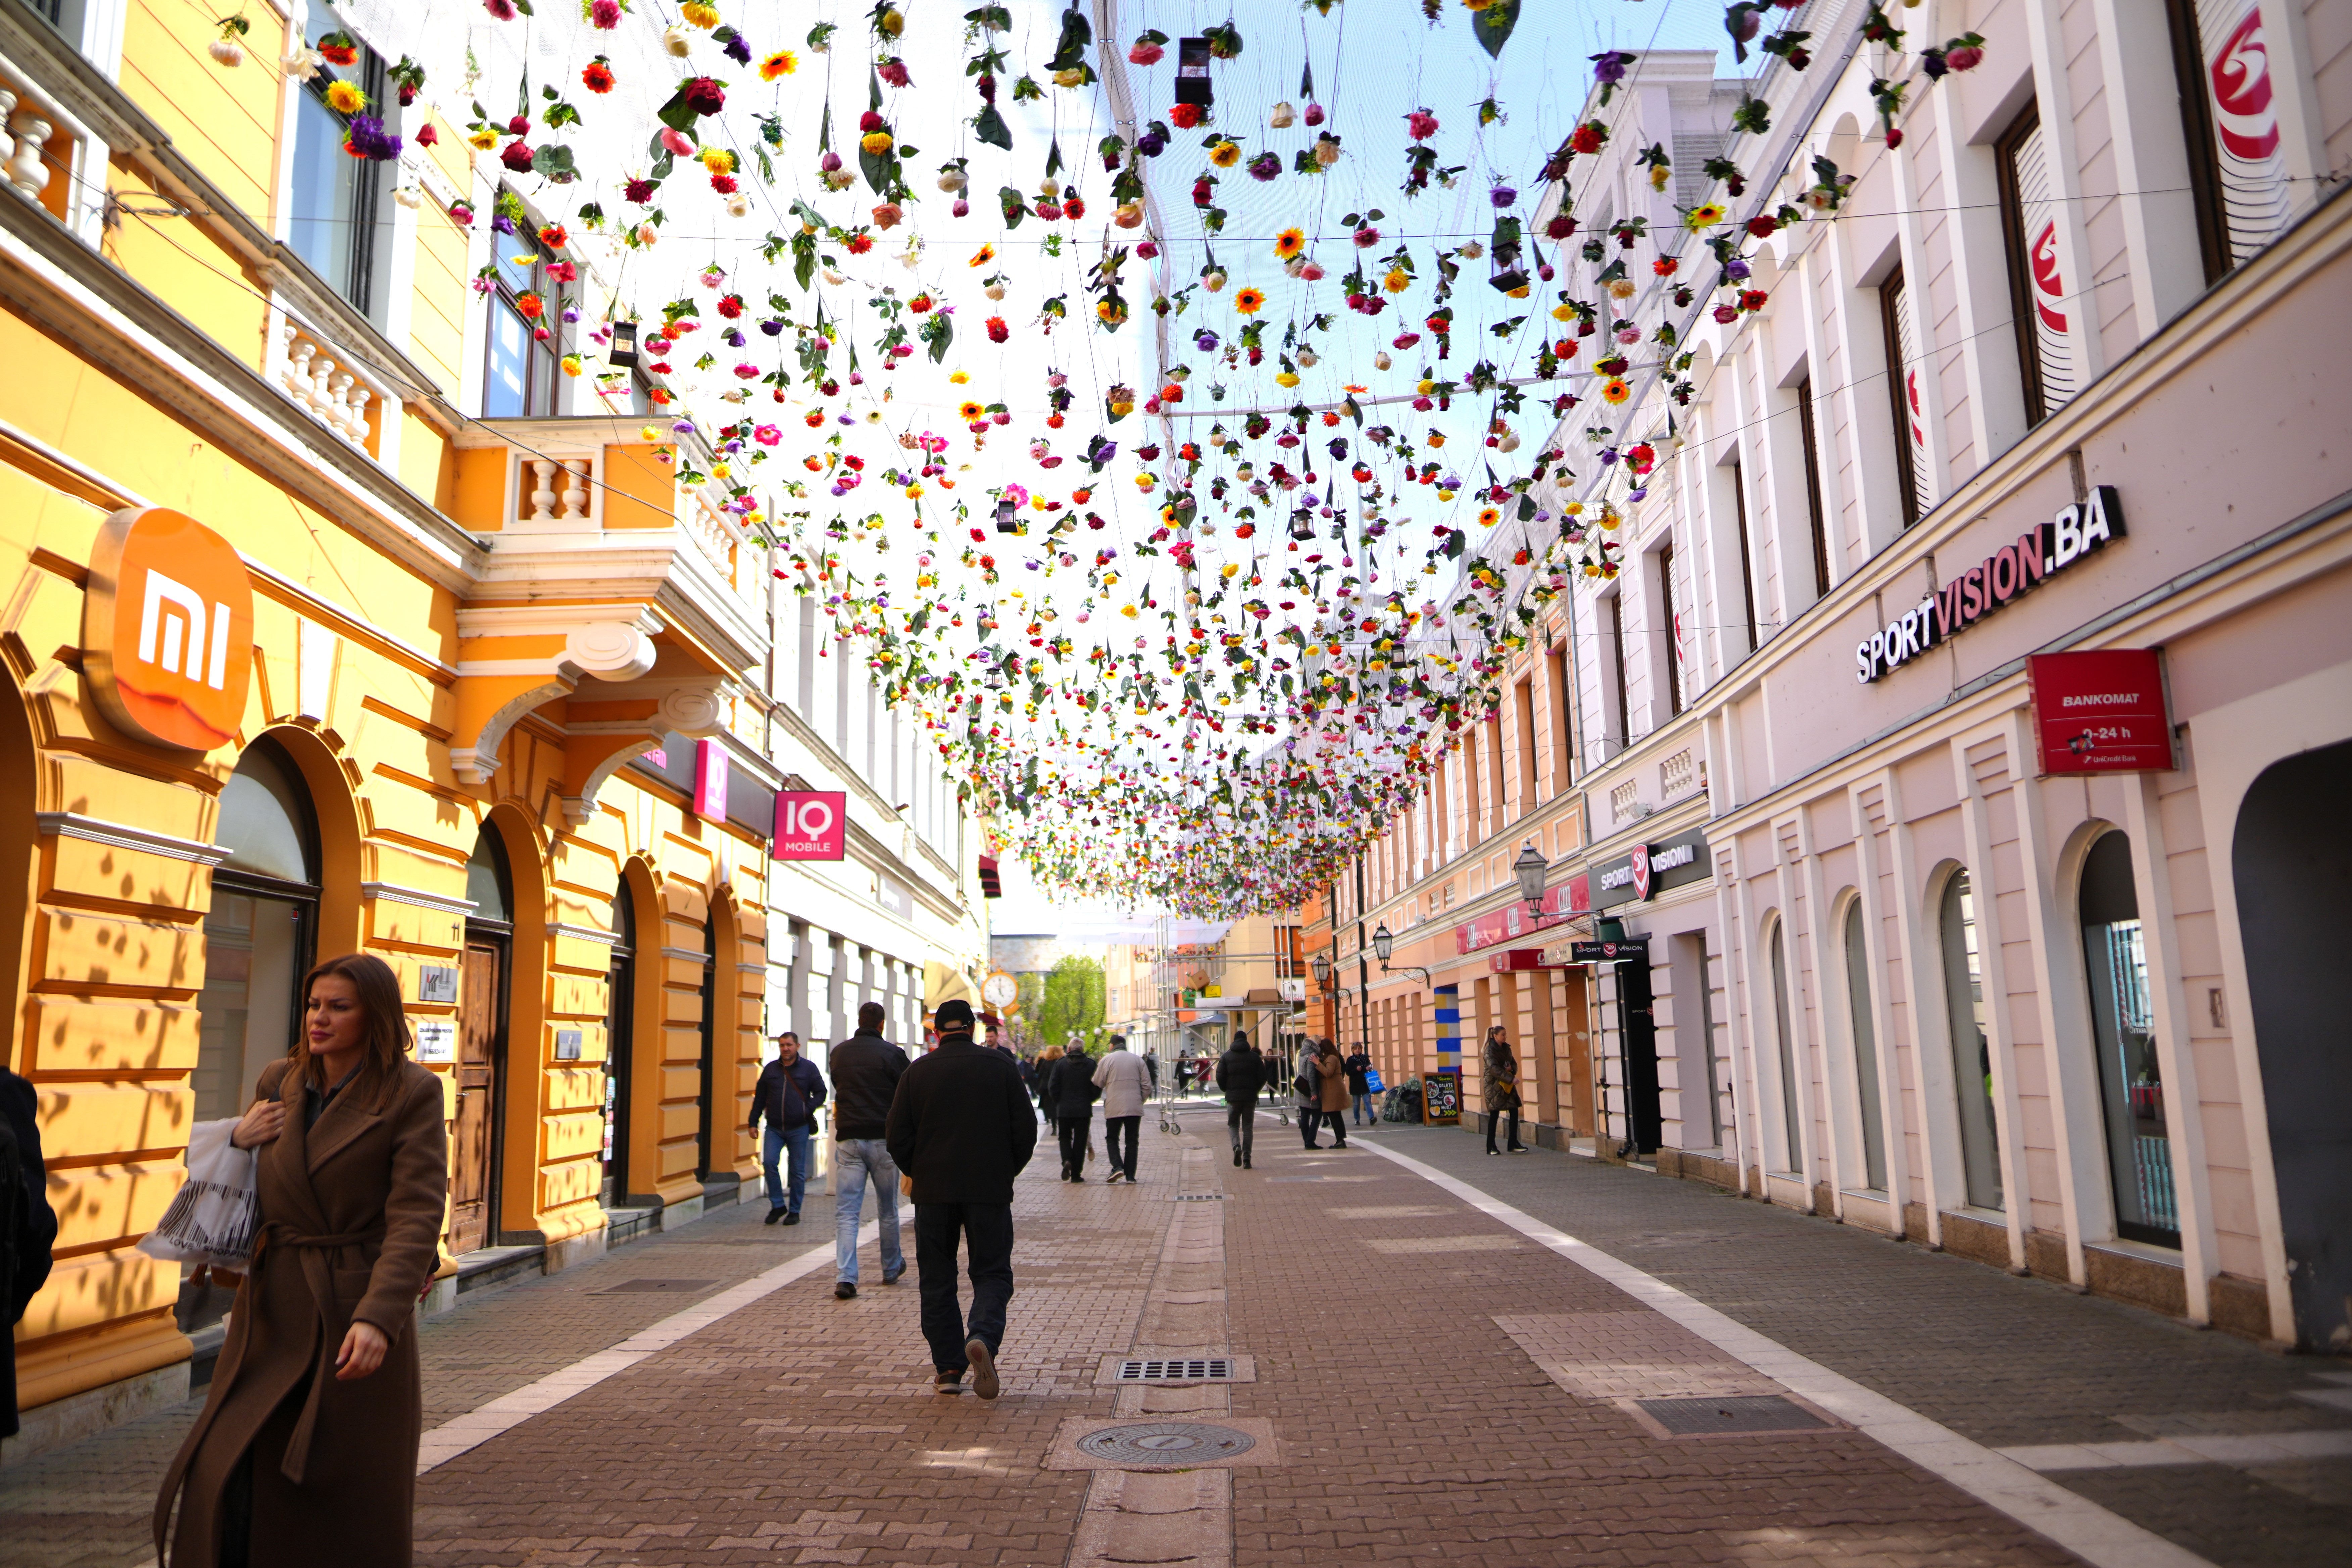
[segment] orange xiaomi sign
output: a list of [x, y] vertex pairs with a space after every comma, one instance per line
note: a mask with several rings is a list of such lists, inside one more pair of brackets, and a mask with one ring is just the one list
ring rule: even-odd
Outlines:
[[84, 671], [95, 700], [113, 723], [134, 737], [194, 751], [208, 751], [231, 742], [245, 709], [252, 658], [253, 604], [246, 566], [235, 549], [221, 536], [176, 510], [152, 508], [116, 510], [102, 526], [91, 559], [84, 616]]

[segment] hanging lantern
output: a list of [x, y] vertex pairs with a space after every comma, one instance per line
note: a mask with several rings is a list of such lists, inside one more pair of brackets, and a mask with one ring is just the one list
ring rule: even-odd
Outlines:
[[1175, 102], [1207, 107], [1213, 103], [1213, 91], [1209, 74], [1211, 54], [1209, 41], [1204, 36], [1180, 38], [1178, 69], [1175, 89]]
[[1292, 512], [1290, 520], [1290, 537], [1296, 541], [1311, 541], [1315, 536], [1315, 514], [1311, 508], [1300, 507]]
[[1491, 266], [1490, 285], [1497, 291], [1507, 295], [1529, 287], [1530, 278], [1518, 247], [1513, 246], [1497, 246], [1493, 252]]
[[631, 320], [614, 322], [608, 363], [616, 368], [628, 369], [636, 367], [640, 362], [638, 347], [638, 324]]
[[994, 510], [995, 531], [1002, 534], [1014, 534], [1023, 531], [1023, 525], [1018, 519], [1015, 502], [1009, 495], [1002, 495], [997, 500]]

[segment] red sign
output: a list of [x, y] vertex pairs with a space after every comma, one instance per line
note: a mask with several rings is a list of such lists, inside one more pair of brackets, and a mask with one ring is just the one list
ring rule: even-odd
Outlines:
[[781, 860], [842, 860], [845, 858], [846, 792], [787, 791], [778, 793], [773, 832], [773, 858]]
[[1454, 933], [1457, 953], [1468, 953], [1532, 931], [1555, 926], [1591, 911], [1588, 877], [1580, 874], [1549, 889], [1543, 900], [1540, 914], [1532, 914], [1524, 900], [1517, 900], [1501, 910], [1496, 910], [1458, 926]]
[[695, 815], [707, 822], [722, 822], [726, 819], [728, 789], [730, 774], [730, 756], [722, 742], [710, 739], [698, 741], [692, 806]]
[[2028, 665], [2042, 775], [2169, 771], [2178, 766], [2158, 654], [2153, 649], [2116, 649], [2030, 656]]
[[1637, 900], [1645, 900], [1650, 898], [1653, 888], [1653, 877], [1649, 845], [1637, 843], [1630, 852], [1630, 866], [1633, 888]]
[[197, 752], [230, 743], [245, 716], [254, 647], [253, 599], [247, 568], [236, 550], [222, 536], [179, 512], [153, 508], [120, 510], [105, 520], [93, 548], [84, 610], [83, 668], [97, 704], [115, 726], [134, 737]]

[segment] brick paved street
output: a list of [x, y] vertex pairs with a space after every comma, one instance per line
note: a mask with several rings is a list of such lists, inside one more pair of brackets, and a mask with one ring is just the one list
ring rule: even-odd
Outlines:
[[[478, 1301], [424, 1326], [429, 1426], [507, 1397], [538, 1412], [448, 1426], [419, 1486], [419, 1562], [431, 1564], [817, 1563], [887, 1564], [1306, 1563], [1441, 1557], [1466, 1564], [1757, 1563], [2045, 1564], [2075, 1557], [1981, 1499], [1996, 1486], [1935, 1455], [2007, 1448], [2031, 1469], [1984, 1458], [1984, 1467], [2049, 1489], [2098, 1562], [2335, 1565], [2352, 1554], [2352, 1386], [2339, 1363], [2292, 1357], [1705, 1188], [1561, 1154], [1488, 1161], [1473, 1135], [1390, 1127], [1352, 1136], [1470, 1186], [1457, 1191], [1367, 1148], [1303, 1153], [1295, 1131], [1262, 1121], [1254, 1172], [1227, 1164], [1218, 1113], [1201, 1105], [1181, 1141], [1145, 1131], [1141, 1187], [1066, 1186], [1035, 1163], [1019, 1188], [1016, 1287], [997, 1404], [931, 1393], [912, 1279], [837, 1303], [824, 1259], [782, 1285], [756, 1278], [830, 1240], [824, 1198], [798, 1231], [766, 1230], [748, 1205]], [[0, 1473], [0, 1562], [137, 1565], [152, 1482], [193, 1405]], [[1080, 1438], [1135, 1421], [1201, 1422], [1255, 1445], [1171, 1473], [1090, 1456]], [[1121, 1388], [1101, 1381], [1106, 1357], [1234, 1356], [1234, 1383]], [[1752, 1436], [1670, 1430], [1723, 1409], [1778, 1412]], [[1876, 1403], [1942, 1439], [1832, 1418]], [[714, 1297], [715, 1321], [660, 1326]]]

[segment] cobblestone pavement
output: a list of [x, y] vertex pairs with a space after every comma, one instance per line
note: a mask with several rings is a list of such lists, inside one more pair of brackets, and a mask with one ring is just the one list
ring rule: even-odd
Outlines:
[[[1305, 1153], [1294, 1131], [1262, 1120], [1254, 1172], [1226, 1164], [1220, 1113], [1197, 1101], [1180, 1141], [1146, 1127], [1140, 1187], [1067, 1186], [1034, 1163], [1016, 1200], [1016, 1280], [999, 1402], [933, 1394], [912, 1279], [839, 1303], [822, 1265], [430, 1469], [419, 1481], [418, 1562], [429, 1564], [845, 1563], [873, 1564], [1309, 1563], [1443, 1556], [1466, 1565], [1707, 1563], [2060, 1564], [2074, 1558], [2003, 1512], [1800, 1397], [1711, 1339], [1526, 1233], [1552, 1226], [1812, 1361], [1985, 1447], [2010, 1449], [2068, 1489], [2226, 1568], [2341, 1563], [2352, 1557], [2352, 1384], [2340, 1363], [2292, 1357], [1691, 1184], [1560, 1154], [1487, 1161], [1474, 1136], [1391, 1126], [1350, 1133], [1467, 1183], [1530, 1219], [1482, 1212], [1414, 1171], [1360, 1148]], [[750, 1205], [465, 1306], [423, 1328], [429, 1426], [572, 1367], [830, 1238], [828, 1201], [813, 1197], [810, 1226], [771, 1231]], [[0, 1473], [0, 1563], [137, 1565], [154, 1482], [194, 1405]], [[1087, 1433], [1136, 1420], [1210, 1425], [1249, 1450], [1156, 1473], [1134, 1456], [1090, 1458]], [[1116, 1388], [1101, 1379], [1106, 1358], [1174, 1353], [1233, 1355], [1239, 1382], [1203, 1388]], [[1779, 1432], [1679, 1434], [1729, 1409]]]

